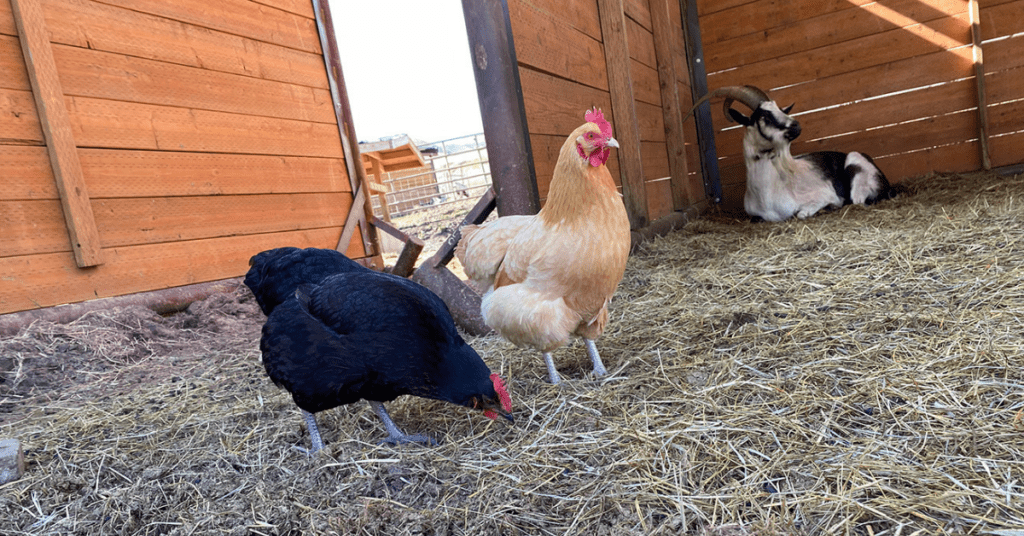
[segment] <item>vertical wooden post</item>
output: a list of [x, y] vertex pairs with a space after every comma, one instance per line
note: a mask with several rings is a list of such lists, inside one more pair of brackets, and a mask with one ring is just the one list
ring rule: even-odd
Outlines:
[[[351, 106], [348, 97], [336, 42], [334, 25], [326, 0], [312, 0], [331, 93], [354, 200], [350, 208], [350, 213], [338, 244], [339, 251], [345, 251], [352, 234], [357, 227], [361, 233], [364, 254], [369, 257], [380, 254], [380, 248], [376, 228], [367, 223], [373, 215], [366, 182], [366, 175], [359, 151], [358, 142], [352, 119]], [[352, 212], [361, 215], [353, 220]]]
[[474, 74], [491, 169], [493, 186], [497, 192], [497, 207], [500, 216], [536, 214], [540, 207], [536, 175], [509, 15], [506, 0], [462, 0], [471, 56], [474, 64]]
[[981, 38], [979, 4], [977, 0], [969, 0], [972, 43], [974, 65], [976, 81], [979, 125], [979, 143], [983, 167], [986, 171], [991, 169], [991, 164], [988, 141], [988, 132], [987, 103], [985, 79], [985, 73]]
[[[679, 0], [680, 4], [693, 102], [696, 102], [708, 93], [706, 68], [704, 61], [696, 0]], [[711, 121], [710, 104], [704, 103], [698, 107], [695, 117], [700, 157], [706, 195], [716, 203], [720, 203], [723, 195], [719, 173], [714, 137], [714, 129]]]
[[686, 158], [684, 134], [678, 86], [678, 74], [675, 67], [676, 45], [676, 26], [670, 19], [668, 2], [673, 0], [650, 0], [650, 6], [653, 29], [653, 34], [661, 95], [663, 120], [669, 161], [671, 191], [674, 210], [682, 210], [699, 199], [694, 195], [689, 192], [688, 169]]
[[640, 229], [647, 226], [649, 218], [640, 147], [640, 137], [631, 77], [629, 50], [626, 32], [623, 0], [598, 0], [598, 4], [612, 107], [614, 134], [620, 145], [618, 156], [624, 201], [632, 229]]
[[52, 170], [60, 197], [73, 252], [78, 266], [85, 267], [102, 264], [103, 259], [98, 232], [72, 132], [71, 125], [45, 24], [45, 20], [39, 0], [12, 0], [12, 8], [40, 122], [45, 137]]

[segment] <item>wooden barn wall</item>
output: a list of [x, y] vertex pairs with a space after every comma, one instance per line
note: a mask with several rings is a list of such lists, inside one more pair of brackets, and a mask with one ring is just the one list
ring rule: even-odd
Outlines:
[[1024, 161], [1024, 88], [1024, 0], [985, 0], [980, 3], [980, 19], [985, 71], [986, 98], [988, 103], [989, 140], [992, 165], [998, 167], [1018, 164]]
[[[259, 250], [286, 245], [335, 248], [353, 200], [311, 1], [90, 0], [41, 0], [41, 5], [99, 238], [103, 261], [99, 266], [80, 268], [76, 265], [19, 40], [10, 0], [0, 1], [0, 187], [0, 313], [217, 280], [245, 274], [248, 258]], [[365, 257], [358, 232], [346, 252], [353, 257]]]
[[[621, 142], [621, 131], [629, 126], [617, 120], [611, 98], [598, 0], [509, 0], [508, 4], [539, 190], [542, 201], [546, 196], [560, 148], [570, 133], [584, 122], [584, 111], [595, 106], [604, 110]], [[653, 221], [677, 209], [684, 209], [705, 199], [694, 148], [691, 158], [684, 158], [690, 171], [683, 199], [674, 203], [670, 177], [669, 150], [667, 145], [651, 6], [668, 11], [677, 55], [663, 60], [672, 62], [684, 112], [691, 103], [687, 74], [678, 0], [626, 0], [624, 7], [632, 86], [649, 220]], [[620, 168], [622, 149], [613, 152], [607, 166], [621, 187]], [[686, 139], [695, 140], [693, 133], [684, 133]]]
[[[982, 168], [969, 6], [966, 0], [830, 0], [823, 2], [780, 3], [773, 0], [698, 0], [709, 88], [750, 83], [768, 91], [780, 105], [795, 103], [794, 114], [803, 126], [803, 135], [793, 144], [794, 154], [818, 150], [863, 151], [871, 156], [892, 181], [932, 171], [968, 171]], [[1021, 82], [1021, 37], [1005, 38], [1024, 30], [1024, 1], [985, 0], [981, 2], [983, 46], [987, 76], [992, 160], [994, 166], [1020, 162], [1024, 151], [1020, 123], [1021, 111], [1024, 86]], [[745, 176], [742, 155], [742, 131], [726, 120], [719, 105], [711, 107], [726, 204], [742, 204]]]

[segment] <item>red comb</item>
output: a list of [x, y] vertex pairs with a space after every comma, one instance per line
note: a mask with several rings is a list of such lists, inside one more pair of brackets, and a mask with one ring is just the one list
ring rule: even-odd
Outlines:
[[585, 121], [598, 125], [603, 136], [607, 138], [612, 137], [612, 127], [608, 121], [604, 117], [603, 112], [595, 107], [595, 108], [585, 113]]
[[[511, 404], [510, 397], [504, 384], [500, 377], [497, 373], [492, 373], [490, 376], [495, 390], [499, 397], [500, 403], [506, 412], [511, 412], [512, 408]], [[485, 410], [484, 414], [487, 418], [494, 419], [498, 416], [493, 410]]]

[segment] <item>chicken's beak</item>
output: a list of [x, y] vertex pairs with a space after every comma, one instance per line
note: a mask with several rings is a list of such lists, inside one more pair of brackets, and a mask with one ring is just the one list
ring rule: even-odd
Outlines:
[[619, 143], [613, 138], [608, 138], [606, 143], [606, 147], [610, 147], [619, 148]]

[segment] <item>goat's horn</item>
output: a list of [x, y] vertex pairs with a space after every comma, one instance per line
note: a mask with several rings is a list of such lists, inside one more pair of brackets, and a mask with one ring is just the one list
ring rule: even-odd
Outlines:
[[754, 86], [745, 85], [743, 86], [728, 86], [715, 89], [697, 101], [690, 110], [683, 118], [684, 123], [688, 119], [699, 106], [712, 98], [723, 96], [726, 98], [723, 104], [723, 111], [728, 120], [733, 121], [727, 111], [735, 100], [744, 104], [752, 110], [756, 110], [761, 103], [770, 100], [767, 94], [762, 90]]

